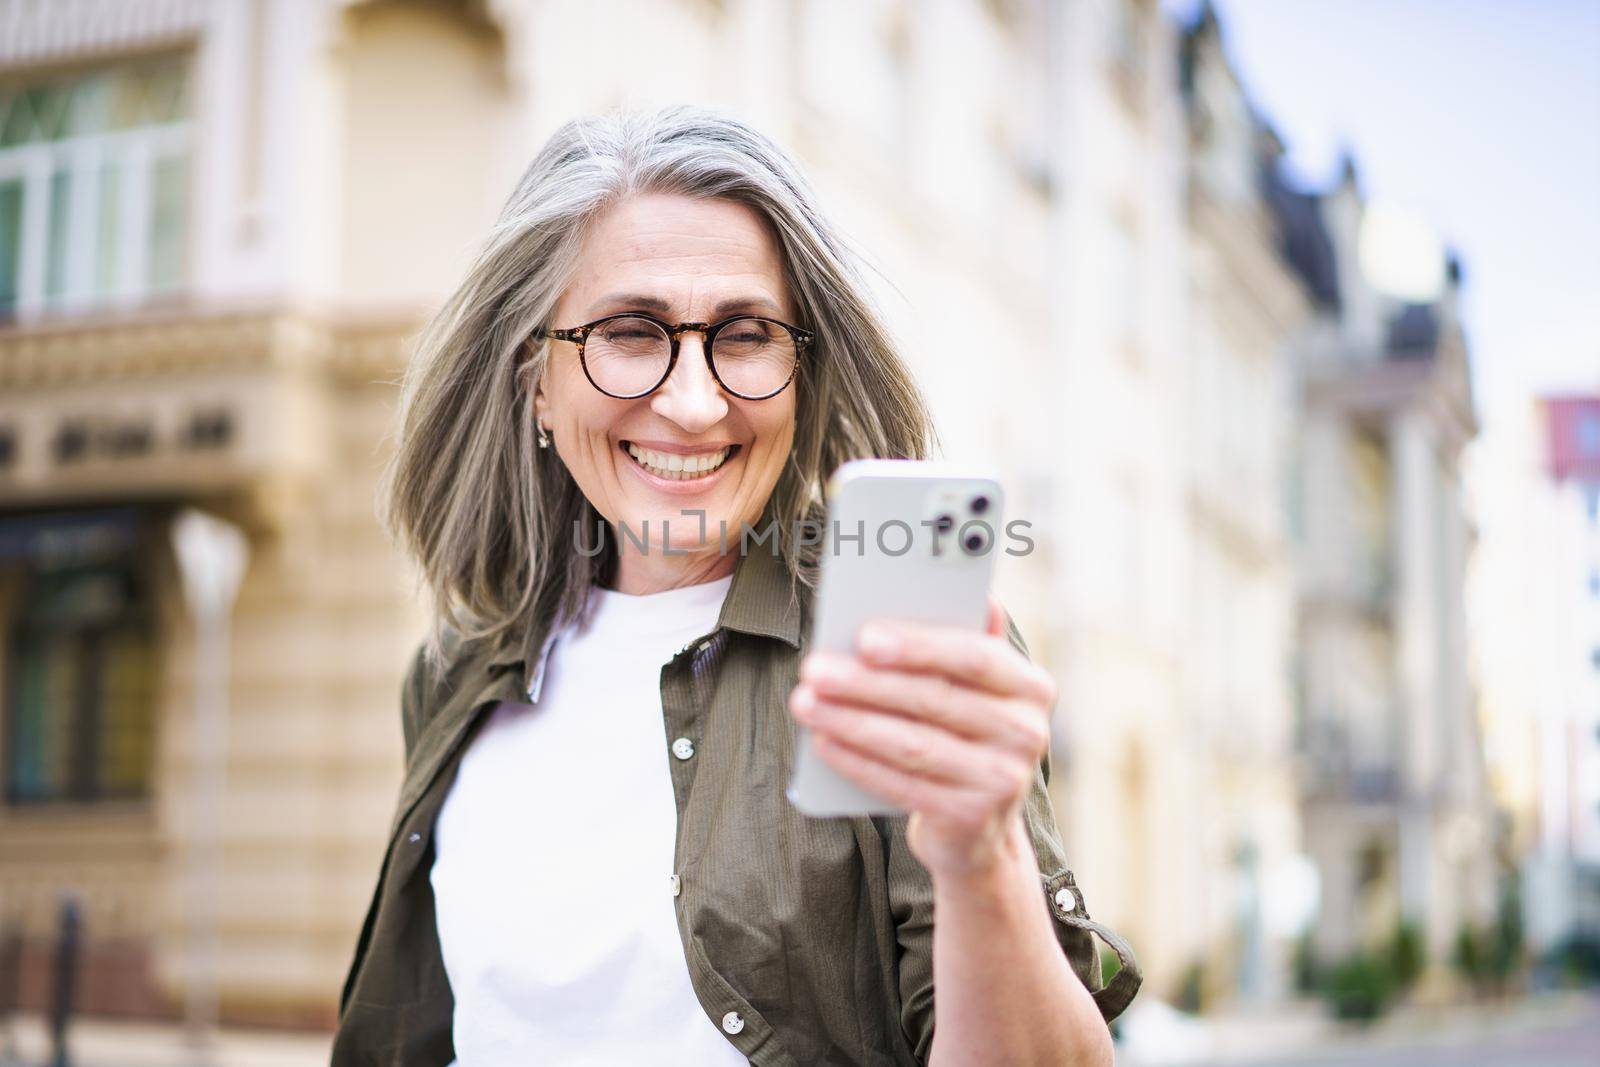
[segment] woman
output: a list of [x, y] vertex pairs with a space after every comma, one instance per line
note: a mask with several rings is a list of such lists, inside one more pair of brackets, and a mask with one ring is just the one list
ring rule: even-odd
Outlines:
[[[602, 1064], [1110, 1063], [1109, 1021], [1133, 998], [1139, 973], [1122, 940], [1090, 921], [1064, 859], [1046, 796], [1048, 720], [1056, 691], [996, 603], [983, 638], [935, 627], [869, 627], [857, 656], [803, 655], [818, 560], [793, 520], [822, 517], [821, 487], [837, 464], [857, 456], [923, 457], [933, 435], [924, 403], [795, 164], [745, 124], [699, 108], [569, 122], [532, 162], [478, 260], [424, 337], [407, 382], [386, 517], [418, 561], [437, 606], [435, 629], [413, 660], [402, 694], [407, 771], [378, 884], [343, 992], [334, 1064]], [[810, 820], [784, 798], [796, 719], [813, 729], [821, 756], [854, 781], [900, 802], [910, 816]], [[1115, 948], [1122, 968], [1104, 989], [1091, 930]]]

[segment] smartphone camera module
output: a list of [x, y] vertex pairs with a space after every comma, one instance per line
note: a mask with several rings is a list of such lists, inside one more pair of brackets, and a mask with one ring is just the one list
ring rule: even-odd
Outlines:
[[994, 525], [987, 516], [996, 516], [999, 510], [999, 497], [984, 484], [965, 479], [953, 479], [933, 487], [922, 500], [922, 527], [929, 532], [923, 536], [933, 558], [943, 565], [960, 569], [990, 552], [996, 541]]

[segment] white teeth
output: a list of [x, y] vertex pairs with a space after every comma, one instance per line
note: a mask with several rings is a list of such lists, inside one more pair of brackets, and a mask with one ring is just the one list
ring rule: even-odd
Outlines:
[[660, 452], [643, 448], [631, 442], [627, 446], [627, 450], [632, 457], [653, 474], [671, 480], [685, 480], [702, 476], [718, 468], [726, 459], [732, 449], [726, 448], [714, 453], [685, 456], [681, 454]]

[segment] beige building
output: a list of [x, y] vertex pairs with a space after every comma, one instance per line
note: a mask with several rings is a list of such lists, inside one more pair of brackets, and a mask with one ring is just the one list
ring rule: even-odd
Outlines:
[[1298, 728], [1305, 769], [1305, 834], [1323, 879], [1316, 948], [1327, 957], [1386, 944], [1402, 921], [1416, 924], [1432, 962], [1447, 962], [1462, 924], [1483, 922], [1492, 912], [1500, 885], [1493, 860], [1495, 830], [1474, 692], [1468, 669], [1464, 600], [1466, 566], [1474, 535], [1461, 484], [1461, 452], [1477, 431], [1468, 375], [1466, 346], [1455, 304], [1459, 268], [1441, 255], [1439, 295], [1410, 302], [1377, 289], [1364, 270], [1382, 234], [1359, 193], [1352, 165], [1337, 187], [1322, 197], [1283, 192], [1277, 204], [1293, 257], [1317, 300], [1317, 317], [1297, 344], [1301, 418], [1297, 433]]
[[[81, 899], [86, 937], [78, 1004], [87, 1010], [161, 1015], [175, 1008], [206, 931], [194, 923], [204, 900], [216, 908], [217, 985], [228, 1017], [324, 1025], [372, 879], [398, 773], [397, 676], [422, 623], [400, 559], [387, 548], [372, 517], [373, 480], [414, 313], [398, 314], [373, 294], [416, 296], [440, 285], [465, 239], [491, 216], [490, 189], [450, 197], [461, 182], [441, 160], [383, 185], [443, 200], [435, 210], [371, 216], [376, 175], [407, 149], [406, 130], [361, 121], [350, 143], [298, 116], [362, 117], [377, 93], [352, 69], [333, 79], [336, 49], [394, 62], [360, 16], [331, 9], [309, 26], [296, 4], [12, 4], [4, 19], [0, 140], [0, 287], [9, 322], [0, 333], [0, 426], [7, 442], [0, 478], [0, 597], [4, 603], [4, 807], [0, 811], [0, 921], [23, 932], [22, 1001], [38, 1006], [47, 994], [49, 936], [64, 892]], [[173, 515], [192, 505], [226, 518], [247, 531], [251, 555], [233, 622], [231, 707], [224, 750], [197, 750], [193, 735], [192, 638], [169, 535]], [[195, 867], [196, 763], [224, 765], [220, 878], [204, 880]], [[479, 61], [483, 30], [467, 22], [440, 38], [438, 66]], [[411, 254], [373, 250], [390, 239]], [[462, 116], [479, 113], [462, 89]]]
[[1283, 255], [1269, 195], [1279, 184], [1277, 139], [1258, 117], [1222, 52], [1221, 29], [1207, 8], [1184, 33], [1179, 73], [1188, 107], [1188, 307], [1183, 449], [1187, 563], [1184, 673], [1185, 746], [1202, 763], [1204, 779], [1190, 801], [1196, 839], [1204, 844], [1206, 973], [1197, 976], [1203, 1003], [1233, 994], [1256, 1003], [1288, 994], [1294, 940], [1311, 918], [1301, 841], [1292, 698], [1294, 576], [1286, 492], [1292, 476], [1293, 342], [1312, 312], [1303, 283]]
[[1047, 460], [1048, 567], [1038, 585], [1038, 614], [1023, 623], [1037, 654], [1061, 680], [1054, 789], [1069, 855], [1083, 875], [1095, 914], [1124, 932], [1139, 951], [1146, 974], [1145, 996], [1170, 996], [1208, 940], [1200, 894], [1175, 872], [1202, 869], [1188, 808], [1199, 780], [1178, 739], [1183, 736], [1183, 502], [1181, 469], [1184, 283], [1185, 128], [1176, 75], [1177, 36], [1153, 4], [1075, 4], [1052, 6], [1057, 22], [1049, 38], [1058, 194], [1053, 220], [1051, 318], [1060, 334], [1038, 430]]

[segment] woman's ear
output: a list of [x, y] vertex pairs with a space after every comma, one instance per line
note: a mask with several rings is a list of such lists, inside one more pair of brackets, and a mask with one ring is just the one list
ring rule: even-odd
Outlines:
[[537, 423], [543, 424], [548, 411], [548, 402], [541, 382], [536, 382], [534, 392], [534, 410]]
[[531, 360], [523, 365], [523, 373], [529, 376], [532, 385], [534, 410], [536, 423], [543, 424], [548, 413], [548, 399], [543, 387], [542, 376], [534, 378], [534, 372]]

